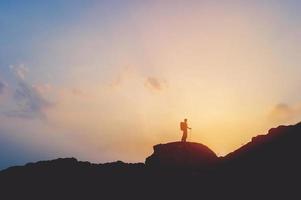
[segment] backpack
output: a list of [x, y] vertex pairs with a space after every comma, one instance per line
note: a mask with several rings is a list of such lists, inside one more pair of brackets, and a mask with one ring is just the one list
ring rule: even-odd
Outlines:
[[185, 122], [180, 122], [180, 128], [183, 132], [185, 128]]

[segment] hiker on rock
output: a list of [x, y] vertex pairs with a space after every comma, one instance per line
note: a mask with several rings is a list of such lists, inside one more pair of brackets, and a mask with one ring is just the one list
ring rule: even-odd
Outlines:
[[184, 122], [180, 122], [180, 128], [182, 132], [183, 130], [183, 135], [181, 140], [182, 142], [186, 142], [187, 136], [187, 130], [192, 128], [188, 127], [187, 120], [188, 119], [184, 119]]

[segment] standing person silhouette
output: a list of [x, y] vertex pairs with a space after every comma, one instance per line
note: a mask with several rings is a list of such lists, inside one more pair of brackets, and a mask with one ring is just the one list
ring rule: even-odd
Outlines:
[[188, 128], [187, 119], [185, 119], [183, 120], [185, 121], [180, 123], [180, 128], [183, 132], [183, 135], [181, 140], [182, 142], [186, 142], [187, 137], [187, 133], [188, 129], [192, 129], [189, 127]]

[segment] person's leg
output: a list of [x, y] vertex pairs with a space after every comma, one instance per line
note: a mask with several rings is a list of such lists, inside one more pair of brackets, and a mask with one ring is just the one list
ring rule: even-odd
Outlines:
[[182, 142], [186, 142], [187, 136], [187, 131], [183, 131], [183, 134], [181, 142], [182, 140]]

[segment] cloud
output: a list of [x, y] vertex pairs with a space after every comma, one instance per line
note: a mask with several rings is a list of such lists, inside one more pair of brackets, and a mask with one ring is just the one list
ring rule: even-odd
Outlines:
[[140, 89], [144, 90], [145, 88], [151, 91], [160, 91], [164, 90], [167, 86], [167, 82], [165, 80], [158, 78], [154, 76], [145, 75], [145, 74], [139, 71], [139, 70], [132, 66], [127, 66], [123, 68], [121, 68], [121, 69], [111, 81], [109, 84], [109, 87], [114, 89], [117, 88], [123, 87], [127, 87], [127, 86], [132, 88], [133, 86]]
[[279, 103], [281, 104], [278, 104], [273, 108], [269, 114], [269, 118], [273, 121], [278, 122], [288, 122], [291, 120], [293, 120], [301, 116], [301, 104], [299, 103], [300, 104], [291, 105], [283, 103]]
[[42, 95], [46, 94], [51, 91], [52, 91], [53, 87], [51, 84], [35, 84], [32, 86], [34, 90], [35, 90]]
[[27, 67], [26, 68], [24, 64], [22, 64], [17, 66], [11, 65], [10, 68], [14, 73], [16, 77], [22, 80], [24, 80], [26, 76], [26, 75], [28, 72], [29, 71]]
[[111, 88], [115, 88], [120, 86], [127, 81], [132, 79], [135, 78], [139, 77], [138, 73], [137, 72], [133, 67], [127, 66], [125, 67], [124, 67], [118, 72], [116, 77], [114, 77], [112, 81], [109, 84], [109, 85]]
[[25, 82], [19, 82], [17, 88], [14, 93], [13, 100], [14, 98], [16, 105], [17, 103], [17, 109], [6, 112], [6, 116], [12, 117], [29, 118], [45, 118], [46, 116], [44, 111], [52, 105], [54, 105], [52, 103], [45, 99], [42, 95], [36, 88], [29, 85]]
[[17, 66], [9, 66], [14, 73], [17, 82], [17, 86], [13, 94], [12, 98], [14, 105], [15, 103], [15, 108], [12, 109], [5, 112], [4, 115], [8, 117], [14, 117], [31, 119], [36, 118], [44, 118], [46, 117], [45, 113], [46, 109], [52, 106], [54, 104], [49, 101], [44, 96], [45, 92], [51, 89], [51, 85], [32, 85], [28, 83], [25, 79], [28, 72], [28, 68], [23, 65]]
[[83, 95], [83, 91], [81, 89], [77, 88], [73, 88], [71, 91], [73, 95], [78, 96], [82, 96]]
[[3, 102], [4, 104], [6, 97], [7, 99], [8, 89], [8, 84], [0, 79], [0, 104], [1, 102], [0, 106], [3, 106]]
[[121, 84], [123, 80], [123, 79], [122, 75], [119, 75], [109, 83], [109, 85], [111, 88], [115, 88], [121, 85]]
[[166, 86], [166, 82], [157, 78], [153, 77], [147, 77], [145, 81], [145, 87], [147, 87], [147, 88], [152, 90], [159, 91], [163, 90]]
[[6, 86], [6, 84], [0, 80], [0, 95], [3, 93]]

